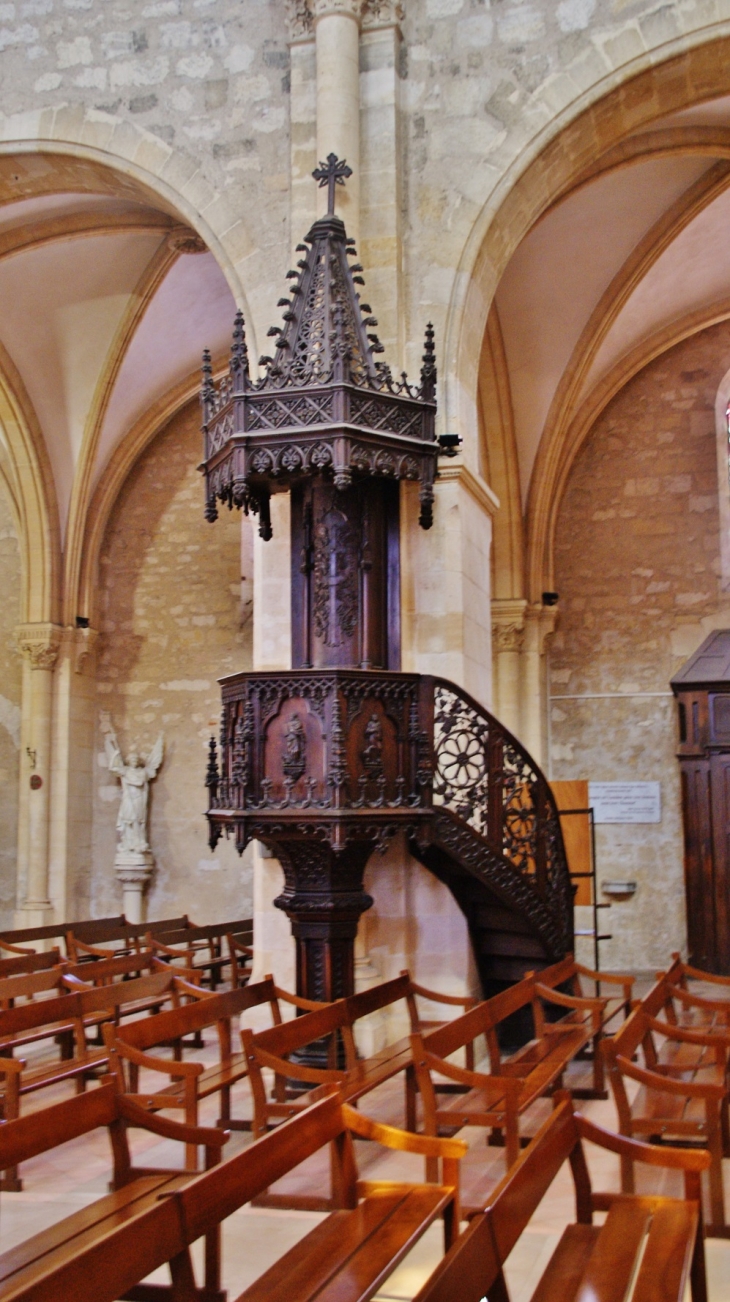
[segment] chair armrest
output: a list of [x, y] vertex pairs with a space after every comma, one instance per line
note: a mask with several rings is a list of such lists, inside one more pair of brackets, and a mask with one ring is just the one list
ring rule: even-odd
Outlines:
[[468, 1152], [468, 1145], [463, 1141], [456, 1139], [446, 1139], [414, 1134], [373, 1120], [346, 1104], [343, 1104], [343, 1113], [348, 1129], [361, 1138], [375, 1141], [388, 1148], [400, 1151], [405, 1151], [427, 1156], [460, 1159]]
[[275, 985], [275, 994], [278, 999], [305, 1011], [315, 1011], [329, 1006], [328, 1001], [315, 1001], [291, 994]]
[[707, 972], [693, 967], [684, 963], [682, 971], [684, 977], [714, 984], [730, 987], [730, 977]]
[[725, 1032], [705, 1031], [682, 1027], [674, 1023], [666, 1022], [645, 1014], [646, 1024], [653, 1030], [666, 1038], [685, 1043], [708, 1047], [723, 1047], [727, 1048], [730, 1043], [730, 1027]]
[[256, 1062], [259, 1067], [267, 1067], [273, 1070], [277, 1075], [313, 1083], [318, 1085], [331, 1083], [342, 1084], [348, 1077], [348, 1072], [334, 1069], [321, 1069], [308, 1067], [298, 1062], [292, 1062], [272, 1054], [256, 1046], [255, 1053], [249, 1053], [246, 1058], [249, 1063]]
[[145, 940], [146, 945], [153, 950], [155, 954], [163, 953], [172, 958], [181, 958], [186, 960], [186, 967], [192, 969], [195, 952], [192, 948], [182, 949], [168, 946], [157, 940], [152, 936], [149, 933]]
[[632, 988], [635, 981], [635, 977], [628, 974], [616, 973], [606, 973], [590, 969], [584, 965], [576, 963], [575, 968], [579, 974], [589, 979], [603, 983], [609, 983], [618, 984]]
[[[211, 997], [216, 992], [211, 990], [202, 988], [199, 983], [199, 973], [186, 969], [177, 969], [172, 965], [156, 960], [159, 964], [173, 975], [175, 989], [179, 992], [199, 1000]], [[189, 980], [190, 976], [193, 976], [193, 980]]]
[[[13, 1074], [19, 1075], [26, 1067], [26, 1060], [22, 1059], [17, 1059], [0, 1056], [0, 1074], [4, 1074], [8, 1075]], [[2, 1047], [8, 1047], [6, 1044]]]
[[651, 1144], [611, 1132], [587, 1119], [580, 1113], [574, 1113], [575, 1119], [582, 1138], [614, 1153], [631, 1157], [635, 1161], [655, 1166], [700, 1172], [710, 1168], [712, 1157], [708, 1150], [703, 1149], [675, 1148], [668, 1146]]
[[143, 1108], [126, 1095], [120, 1094], [118, 1098], [119, 1111], [130, 1125], [145, 1129], [162, 1137], [192, 1144], [221, 1149], [229, 1140], [231, 1132], [218, 1128], [207, 1128], [192, 1126], [170, 1120]]
[[726, 1093], [725, 1085], [715, 1085], [708, 1083], [674, 1081], [668, 1077], [633, 1064], [630, 1060], [620, 1055], [616, 1055], [616, 1063], [621, 1073], [657, 1091], [682, 1097], [693, 1097], [711, 1100], [722, 1101]]
[[62, 974], [61, 981], [67, 990], [79, 992], [96, 988], [93, 982], [87, 982], [72, 974]]
[[424, 1066], [429, 1070], [472, 1088], [490, 1090], [497, 1098], [508, 1094], [517, 1097], [522, 1091], [525, 1077], [505, 1075], [493, 1075], [458, 1067], [454, 1064], [422, 1050], [420, 1045], [413, 1045], [413, 1055], [415, 1064]]
[[115, 1038], [107, 1041], [107, 1047], [119, 1056], [141, 1067], [166, 1074], [175, 1079], [182, 1079], [201, 1075], [205, 1069], [204, 1064], [197, 1062], [179, 1062], [166, 1059], [161, 1059], [145, 1053], [127, 1044], [122, 1040]]
[[24, 956], [33, 955], [37, 952], [33, 949], [28, 947], [21, 947], [10, 943], [4, 940], [0, 939], [0, 949], [15, 954]]
[[678, 999], [680, 1003], [690, 1006], [717, 1012], [730, 1010], [730, 999], [704, 997], [693, 993], [680, 986], [672, 985], [671, 990], [671, 996]]
[[604, 1009], [608, 1001], [606, 997], [589, 997], [568, 995], [536, 982], [534, 989], [538, 996], [545, 1001], [569, 1008]]
[[[448, 995], [441, 992], [432, 990], [410, 980], [411, 993], [434, 1002], [442, 1003], [446, 1005], [460, 1007], [467, 1011], [476, 1006], [479, 1001], [472, 996], [464, 996]], [[401, 972], [401, 976], [409, 975], [407, 970]]]

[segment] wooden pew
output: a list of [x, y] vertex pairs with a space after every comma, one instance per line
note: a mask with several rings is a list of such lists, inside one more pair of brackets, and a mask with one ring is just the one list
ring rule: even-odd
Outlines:
[[[19, 1116], [21, 1096], [58, 1083], [74, 1081], [77, 1092], [83, 1092], [88, 1079], [107, 1068], [108, 1054], [105, 1048], [89, 1048], [86, 1037], [87, 1026], [99, 1019], [111, 1020], [120, 1012], [123, 1016], [125, 1000], [131, 1003], [141, 998], [156, 997], [160, 1003], [179, 998], [174, 975], [167, 970], [140, 979], [31, 1002], [0, 1012], [0, 1036], [6, 1050], [39, 1030], [48, 1039], [70, 1032], [73, 1037], [73, 1052], [71, 1056], [34, 1065], [21, 1058], [0, 1056], [0, 1098], [4, 1119], [8, 1121]], [[23, 1187], [15, 1171], [0, 1180], [0, 1189], [15, 1191]]]
[[[286, 1099], [285, 1080], [294, 1080], [314, 1087], [336, 1081], [345, 1099], [353, 1103], [401, 1072], [405, 1073], [405, 1100], [406, 1130], [416, 1131], [416, 1089], [410, 1035], [397, 1040], [368, 1057], [358, 1057], [354, 1035], [358, 1021], [401, 1000], [406, 1001], [411, 1029], [419, 1032], [442, 1023], [422, 1022], [416, 1001], [418, 996], [450, 1006], [471, 1007], [476, 1003], [471, 997], [444, 995], [412, 982], [407, 971], [400, 976], [287, 1023], [255, 1035], [248, 1029], [241, 1030], [244, 1052], [248, 1060], [254, 1106], [254, 1130], [257, 1135], [265, 1133], [272, 1121], [294, 1115], [308, 1105], [310, 1098], [306, 1092], [293, 1099]], [[321, 1068], [304, 1064], [293, 1054], [329, 1036], [327, 1065]], [[273, 1099], [268, 1098], [262, 1074], [264, 1067], [275, 1071], [276, 1083]], [[467, 1066], [473, 1066], [473, 1043], [466, 1046]]]
[[92, 937], [102, 933], [105, 928], [123, 926], [126, 922], [125, 914], [120, 914], [110, 918], [48, 924], [39, 927], [5, 930], [0, 935], [0, 940], [4, 948], [12, 950], [17, 947], [23, 947], [32, 943], [65, 938], [69, 930], [86, 928]]
[[[264, 981], [221, 993], [205, 992], [177, 981], [178, 991], [191, 997], [195, 1002], [159, 1014], [153, 1019], [148, 1018], [118, 1027], [106, 1024], [104, 1032], [111, 1068], [115, 1071], [121, 1089], [129, 1093], [143, 1106], [156, 1109], [183, 1108], [187, 1124], [197, 1125], [199, 1101], [214, 1094], [221, 1095], [220, 1124], [229, 1129], [252, 1129], [251, 1121], [231, 1118], [231, 1089], [249, 1073], [245, 1053], [233, 1053], [231, 1020], [245, 1011], [269, 1003], [273, 1024], [282, 1023], [280, 1003], [285, 1002], [300, 1008], [310, 1005], [276, 986], [270, 975]], [[149, 1050], [210, 1027], [216, 1027], [219, 1041], [219, 1062], [206, 1068], [200, 1062], [171, 1060], [150, 1054]], [[167, 1077], [167, 1084], [155, 1091], [139, 1093], [139, 1069], [145, 1069]], [[187, 1158], [193, 1162], [196, 1155], [190, 1151]]]
[[[148, 1302], [158, 1298], [176, 1302], [225, 1302], [217, 1284], [219, 1261], [217, 1242], [221, 1221], [255, 1198], [263, 1183], [277, 1180], [327, 1144], [331, 1147], [338, 1211], [316, 1227], [245, 1292], [237, 1302], [305, 1302], [367, 1302], [434, 1220], [443, 1218], [446, 1248], [454, 1242], [459, 1224], [459, 1162], [466, 1149], [461, 1142], [416, 1136], [374, 1123], [345, 1106], [334, 1094], [239, 1154], [191, 1179], [165, 1173], [126, 1185], [127, 1204], [116, 1207], [105, 1198], [0, 1257], [0, 1302], [114, 1302], [119, 1298]], [[439, 1158], [444, 1168], [440, 1184], [358, 1182], [352, 1136], [367, 1138], [390, 1148]], [[188, 1248], [202, 1236], [215, 1246], [206, 1252], [207, 1274], [203, 1287], [197, 1287]], [[169, 1289], [137, 1282], [168, 1261], [172, 1279]], [[183, 1129], [159, 1118], [146, 1118], [144, 1123], [159, 1134]], [[127, 1121], [130, 1100], [121, 1100], [122, 1120]], [[194, 1137], [203, 1144], [210, 1132], [197, 1131]]]
[[132, 951], [139, 951], [145, 947], [145, 937], [149, 934], [156, 935], [192, 925], [186, 914], [178, 917], [140, 924], [128, 924], [125, 919], [120, 923], [110, 920], [97, 920], [69, 925], [65, 936], [68, 957], [74, 962], [80, 961], [85, 956], [97, 958], [107, 958]]
[[[675, 1149], [659, 1149], [609, 1133], [573, 1112], [571, 1100], [564, 1097], [515, 1165], [495, 1189], [485, 1210], [474, 1218], [417, 1295], [413, 1302], [479, 1302], [488, 1296], [490, 1302], [510, 1302], [503, 1266], [565, 1161], [570, 1162], [576, 1193], [576, 1221], [565, 1229], [533, 1295], [533, 1302], [624, 1302], [630, 1296], [633, 1302], [684, 1302], [687, 1282], [691, 1285], [692, 1302], [708, 1302], [701, 1209], [700, 1174], [709, 1162], [706, 1154]], [[685, 1200], [593, 1192], [582, 1143], [588, 1141], [633, 1160], [684, 1171]], [[594, 1212], [608, 1211], [605, 1225], [593, 1225]]]
[[[207, 974], [212, 990], [222, 981], [222, 969], [232, 963], [230, 944], [225, 954], [222, 949], [222, 943], [228, 936], [233, 938], [248, 949], [253, 939], [253, 923], [251, 919], [233, 921], [194, 927], [154, 934], [150, 932], [146, 937], [146, 944], [160, 957], [178, 958], [184, 956], [187, 965], [195, 967], [199, 972]], [[207, 957], [200, 957], [207, 952]]]
[[[655, 984], [613, 1038], [604, 1039], [602, 1048], [618, 1114], [620, 1132], [627, 1136], [641, 1136], [707, 1147], [710, 1154], [709, 1180], [712, 1223], [706, 1231], [713, 1236], [730, 1237], [725, 1220], [722, 1168], [723, 1155], [730, 1156], [730, 1127], [728, 1123], [728, 1052], [730, 1037], [727, 1031], [721, 1032], [681, 1026], [661, 1015], [672, 1004], [673, 988], [662, 979]], [[622, 1187], [625, 1193], [633, 1192], [633, 1166], [630, 1158], [622, 1159]], [[645, 1066], [632, 1061], [638, 1049], [643, 1049]], [[636, 1082], [642, 1087], [635, 1093], [627, 1089], [626, 1081]], [[657, 1036], [664, 1042], [657, 1047]]]
[[[730, 979], [697, 969], [683, 962], [679, 953], [673, 953], [673, 963], [666, 972], [657, 974], [657, 979], [662, 980], [671, 990], [672, 999], [665, 1004], [664, 1014], [671, 1020], [676, 1020], [679, 1024], [711, 1030], [730, 1030]], [[689, 988], [689, 980], [710, 984], [717, 991], [717, 995], [700, 995]]]
[[[589, 1098], [606, 1099], [608, 1095], [605, 1084], [605, 1074], [600, 1042], [607, 1032], [607, 1026], [618, 1019], [624, 1020], [631, 1011], [634, 977], [626, 974], [598, 972], [577, 963], [573, 955], [568, 955], [563, 960], [528, 976], [533, 976], [543, 986], [552, 990], [555, 1003], [560, 1004], [560, 990], [565, 988], [565, 992], [574, 996], [583, 997], [587, 993], [583, 988], [583, 980], [593, 981], [595, 997], [601, 997], [601, 986], [607, 984], [621, 987], [621, 993], [607, 997], [598, 1034], [594, 1037], [590, 1056], [584, 1049], [577, 1057], [591, 1056], [593, 1080], [591, 1088], [573, 1088], [571, 1092], [575, 1098]], [[590, 1020], [592, 1010], [585, 1008], [571, 1008], [561, 1020], [563, 1025], [586, 1023]]]
[[[419, 1092], [422, 1097], [425, 1133], [435, 1135], [443, 1128], [456, 1129], [468, 1125], [497, 1129], [496, 1141], [500, 1143], [503, 1130], [508, 1169], [518, 1158], [520, 1145], [519, 1118], [536, 1100], [561, 1083], [564, 1070], [579, 1051], [595, 1037], [600, 1028], [606, 1001], [560, 995], [560, 1005], [590, 1012], [590, 1021], [576, 1024], [562, 1022], [546, 1022], [541, 1004], [554, 1001], [555, 992], [531, 978], [527, 978], [439, 1029], [424, 1035], [417, 1032], [412, 1035], [413, 1060]], [[536, 1037], [507, 1060], [503, 1060], [498, 1039], [499, 1024], [525, 1007], [531, 1007]], [[490, 1073], [460, 1068], [449, 1060], [453, 1054], [481, 1035], [485, 1035], [490, 1061]], [[466, 1090], [440, 1103], [433, 1075], [445, 1077]]]
[[23, 956], [13, 956], [6, 958], [0, 958], [0, 979], [18, 975], [29, 975], [36, 972], [43, 971], [60, 965], [62, 961], [59, 949], [55, 948], [39, 953], [33, 953]]
[[[40, 1298], [81, 1302], [81, 1298], [173, 1298], [173, 1289], [157, 1285], [151, 1291], [136, 1288], [138, 1281], [164, 1261], [171, 1220], [178, 1230], [178, 1211], [170, 1197], [191, 1178], [183, 1172], [132, 1165], [126, 1129], [134, 1126], [165, 1139], [204, 1146], [208, 1170], [217, 1163], [229, 1135], [222, 1130], [193, 1128], [145, 1113], [135, 1102], [119, 1094], [110, 1080], [86, 1097], [74, 1097], [0, 1126], [0, 1170], [16, 1169], [21, 1163], [100, 1128], [108, 1128], [113, 1160], [112, 1193], [0, 1255], [0, 1298], [5, 1302], [40, 1302]], [[225, 1296], [220, 1287], [219, 1229], [213, 1227], [206, 1239], [205, 1302], [224, 1302]], [[114, 1230], [124, 1228], [124, 1243], [118, 1256], [113, 1255]], [[181, 1277], [176, 1261], [172, 1263], [173, 1281]]]

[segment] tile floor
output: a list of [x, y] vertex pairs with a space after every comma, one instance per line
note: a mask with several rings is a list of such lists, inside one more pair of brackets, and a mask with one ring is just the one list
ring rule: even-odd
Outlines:
[[[111, 1160], [105, 1131], [74, 1142], [29, 1162], [22, 1168], [23, 1192], [0, 1194], [0, 1251], [4, 1251], [106, 1193]], [[245, 1207], [226, 1221], [223, 1236], [223, 1282], [232, 1300], [322, 1218], [319, 1214]], [[512, 1302], [528, 1302], [565, 1224], [574, 1218], [572, 1183], [567, 1165], [560, 1173], [508, 1261], [507, 1274]], [[377, 1294], [381, 1302], [406, 1302], [413, 1297], [438, 1262], [442, 1251], [441, 1227], [436, 1225], [428, 1232]], [[376, 1145], [357, 1142], [358, 1162], [362, 1178], [423, 1179], [422, 1160], [410, 1155], [388, 1153]], [[462, 1132], [470, 1147], [463, 1165], [463, 1188], [467, 1199], [471, 1187], [499, 1181], [504, 1169], [503, 1150], [486, 1147], [483, 1131]], [[730, 1241], [710, 1240], [707, 1245], [710, 1302], [730, 1302]], [[327, 1190], [328, 1158], [324, 1152], [309, 1160], [278, 1185], [276, 1190]], [[403, 1122], [402, 1084], [396, 1081], [369, 1095], [364, 1112], [397, 1125]], [[178, 1147], [134, 1131], [132, 1143], [135, 1154], [154, 1165], [177, 1166], [183, 1159]], [[607, 1153], [588, 1147], [588, 1157], [595, 1188], [618, 1188], [618, 1160]], [[637, 1181], [639, 1191], [681, 1192], [676, 1176], [652, 1172]], [[587, 1115], [610, 1128], [616, 1128], [612, 1101], [591, 1101], [582, 1105]], [[68, 1096], [67, 1085], [27, 1097], [25, 1112]], [[551, 1107], [541, 1100], [524, 1119], [523, 1133], [532, 1134]], [[243, 1082], [234, 1093], [234, 1115], [250, 1115], [249, 1087]], [[230, 1155], [252, 1141], [248, 1133], [233, 1132], [226, 1152]], [[214, 1099], [202, 1105], [200, 1122], [211, 1125], [217, 1116]], [[211, 1040], [199, 1056], [214, 1059], [216, 1046]], [[726, 1164], [726, 1202], [730, 1209], [730, 1162]], [[167, 1272], [163, 1269], [150, 1279], [167, 1281]]]

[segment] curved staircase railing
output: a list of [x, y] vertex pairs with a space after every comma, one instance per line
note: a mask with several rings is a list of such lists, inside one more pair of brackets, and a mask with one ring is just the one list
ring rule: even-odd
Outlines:
[[523, 746], [498, 720], [452, 682], [433, 679], [433, 841], [509, 907], [522, 914], [540, 938], [550, 959], [561, 956], [573, 947], [573, 893], [556, 803], [546, 778]]

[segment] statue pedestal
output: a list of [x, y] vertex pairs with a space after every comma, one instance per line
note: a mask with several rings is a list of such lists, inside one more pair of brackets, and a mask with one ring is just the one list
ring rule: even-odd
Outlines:
[[123, 892], [123, 911], [129, 924], [135, 925], [143, 922], [145, 890], [154, 870], [154, 857], [151, 851], [136, 851], [118, 849], [115, 858], [115, 871]]

